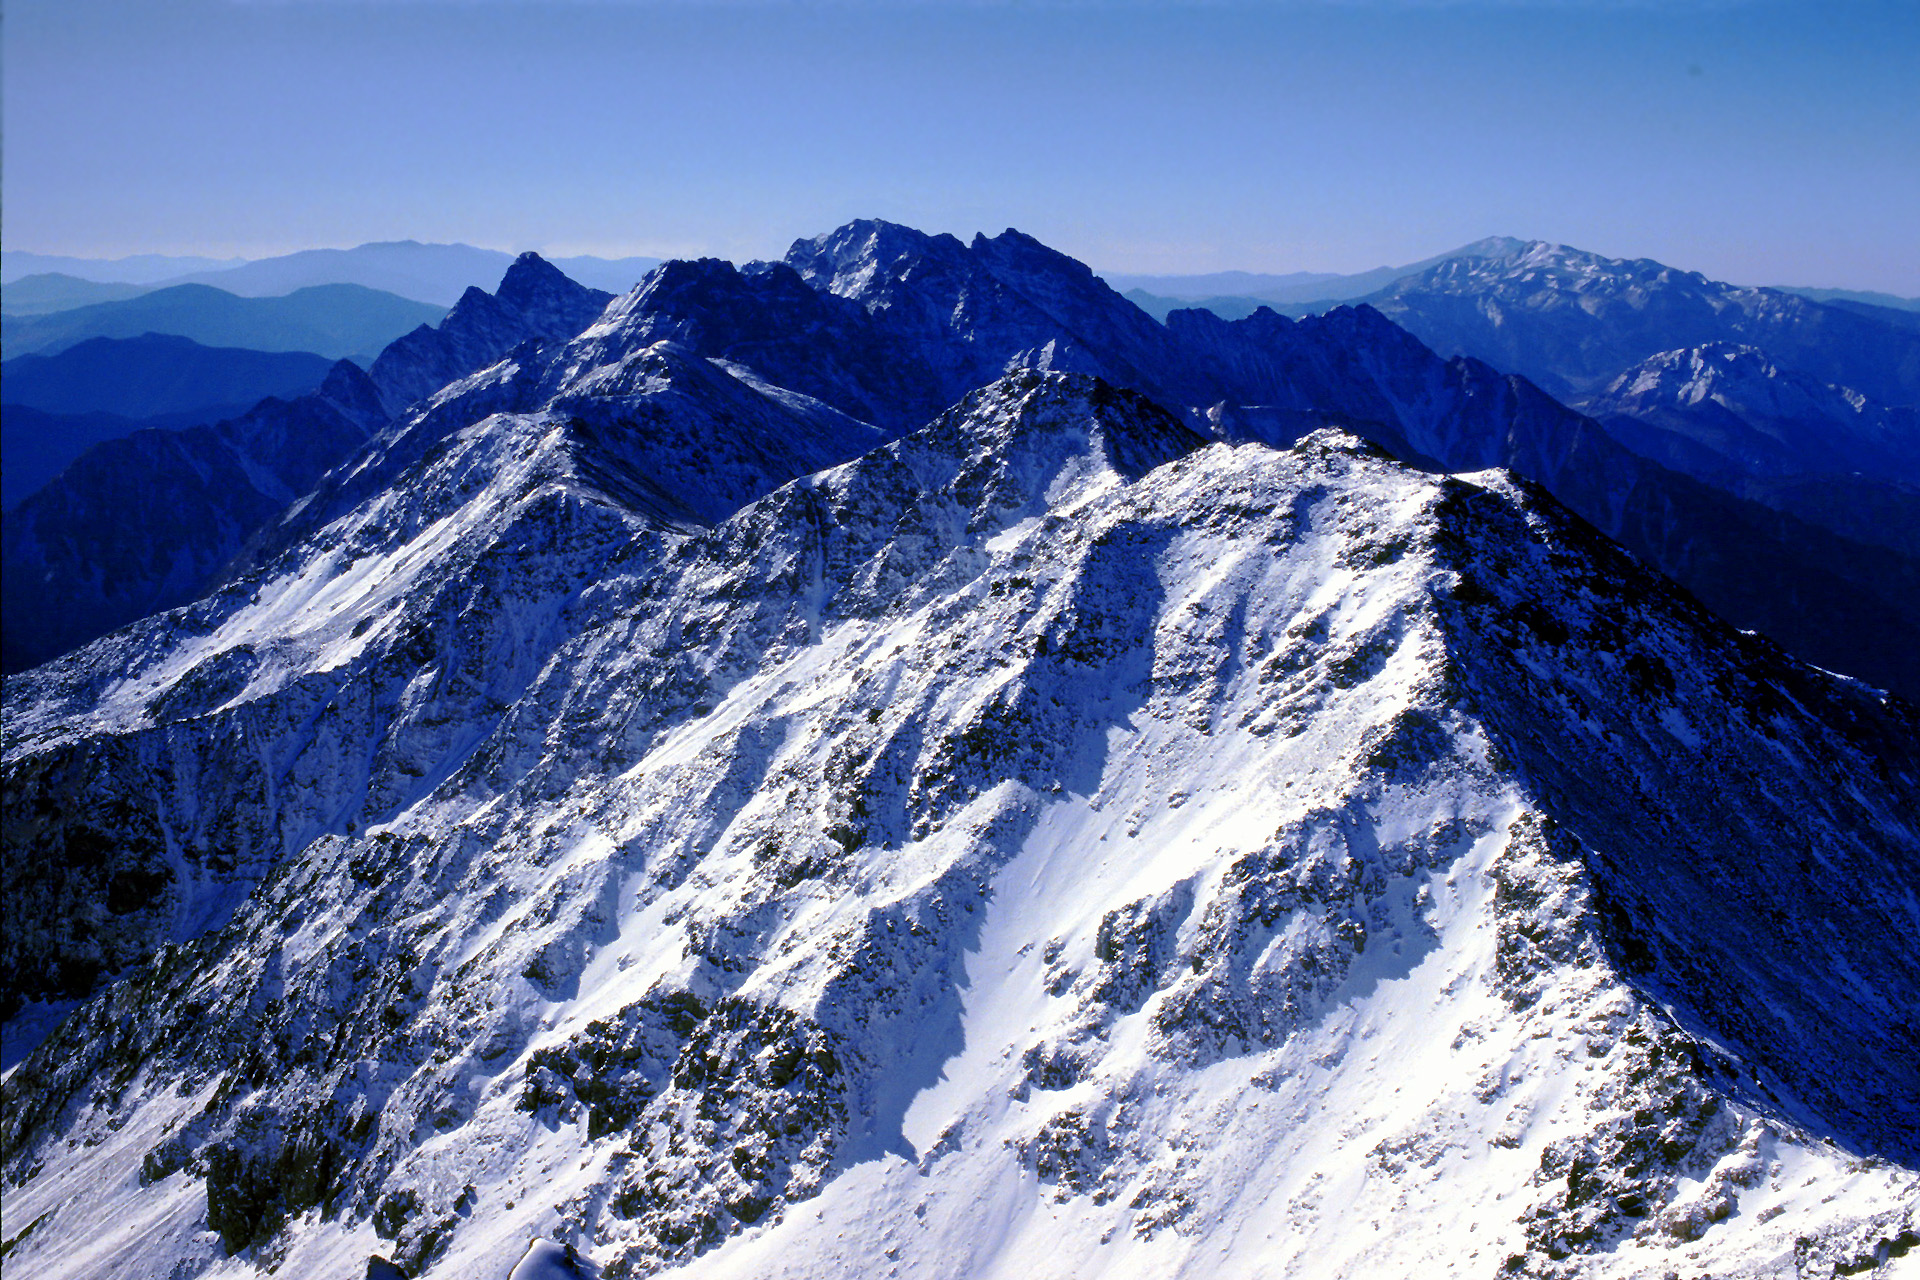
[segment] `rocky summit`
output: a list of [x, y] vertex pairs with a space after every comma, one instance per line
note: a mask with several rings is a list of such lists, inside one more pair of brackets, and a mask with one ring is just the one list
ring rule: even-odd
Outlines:
[[[6, 683], [5, 1266], [42, 1277], [1035, 1276], [1827, 1277], [1864, 1271], [1920, 1245], [1920, 900], [1920, 717], [1910, 705], [1736, 629], [1528, 481], [1499, 468], [1447, 470], [1418, 445], [1462, 426], [1353, 311], [1310, 330], [1315, 356], [1239, 329], [1244, 374], [1299, 393], [1208, 413], [1127, 384], [1189, 374], [1123, 361], [1131, 330], [1095, 330], [1074, 277], [1003, 294], [1032, 243], [912, 241], [914, 262], [861, 278], [879, 227], [855, 225], [774, 266], [668, 263], [564, 342], [523, 344], [419, 399], [267, 526], [215, 590]], [[942, 314], [887, 291], [924, 273], [980, 311], [979, 334], [1072, 324], [1079, 343], [893, 364]], [[1425, 469], [1394, 458], [1304, 389], [1339, 374], [1402, 407], [1391, 428]], [[1523, 402], [1530, 390], [1454, 365], [1461, 405]], [[861, 405], [908, 406], [993, 369], [910, 430]], [[811, 317], [820, 360], [772, 316]]]

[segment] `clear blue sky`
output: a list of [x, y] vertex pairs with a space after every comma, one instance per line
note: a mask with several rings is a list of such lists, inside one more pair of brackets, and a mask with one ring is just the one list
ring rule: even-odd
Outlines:
[[792, 238], [867, 215], [963, 234], [1015, 225], [1106, 270], [1148, 272], [1354, 270], [1420, 258], [1490, 233], [1547, 238], [1619, 256], [1649, 256], [1739, 282], [1845, 286], [1920, 295], [1920, 0], [1621, 2], [1614, 0], [1265, 0], [1261, 3], [650, 0], [6, 0], [4, 234], [8, 248], [97, 257], [145, 252], [255, 255], [405, 237], [564, 253], [777, 256]]

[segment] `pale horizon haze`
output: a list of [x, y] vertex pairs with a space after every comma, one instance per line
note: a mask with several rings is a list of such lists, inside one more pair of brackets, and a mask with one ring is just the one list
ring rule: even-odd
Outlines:
[[1555, 240], [1616, 257], [1649, 257], [1732, 282], [1920, 292], [1920, 6], [1906, 0], [1617, 2], [1606, 0], [1268, 0], [1264, 3], [761, 2], [746, 0], [10, 0], [5, 9], [4, 238], [8, 250], [103, 258], [145, 253], [255, 257], [407, 238], [558, 255], [778, 257], [792, 240], [865, 215], [963, 235], [1015, 226], [1109, 273], [1356, 271], [1413, 261], [1491, 234]]

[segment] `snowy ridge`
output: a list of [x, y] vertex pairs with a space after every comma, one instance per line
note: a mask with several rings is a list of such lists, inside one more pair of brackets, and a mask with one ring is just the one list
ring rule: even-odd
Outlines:
[[[1457, 479], [1412, 472], [1340, 432], [1313, 432], [1289, 450], [1206, 442], [1145, 399], [1085, 377], [1022, 371], [980, 390], [921, 431], [746, 501], [718, 523], [663, 519], [643, 482], [682, 446], [662, 427], [621, 449], [558, 412], [414, 413], [331, 516], [193, 616], [108, 640], [132, 675], [102, 687], [76, 659], [9, 690], [9, 765], [42, 790], [91, 753], [142, 750], [146, 775], [219, 742], [308, 744], [254, 777], [312, 777], [311, 831], [255, 845], [263, 877], [220, 932], [173, 946], [94, 1000], [5, 1081], [10, 1254], [43, 1275], [366, 1274], [375, 1255], [417, 1276], [503, 1275], [574, 1245], [608, 1276], [684, 1276], [1833, 1275], [1920, 1230], [1914, 1063], [1920, 776], [1913, 712], [1731, 631], [1534, 491], [1493, 472]], [[669, 346], [564, 375], [645, 404], [728, 389], [776, 421], [794, 405]], [[197, 686], [186, 676], [248, 645], [244, 674]], [[514, 393], [506, 366], [444, 399]], [[800, 442], [845, 419], [786, 419]]]

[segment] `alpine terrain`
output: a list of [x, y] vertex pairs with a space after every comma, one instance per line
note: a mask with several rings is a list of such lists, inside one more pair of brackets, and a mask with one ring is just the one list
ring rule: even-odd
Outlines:
[[1689, 512], [1742, 501], [1641, 459], [1522, 379], [1435, 354], [1368, 308], [1298, 322], [1176, 311], [1164, 326], [1019, 232], [971, 242], [856, 222], [768, 264], [665, 263], [625, 296], [584, 306], [536, 259], [373, 365], [368, 434], [253, 532], [195, 599], [125, 625], [5, 682], [3, 1265], [34, 1277], [1373, 1277], [1828, 1277], [1910, 1266], [1920, 1237], [1920, 711], [1733, 625], [1569, 508], [1576, 497], [1667, 548], [1723, 545]]

